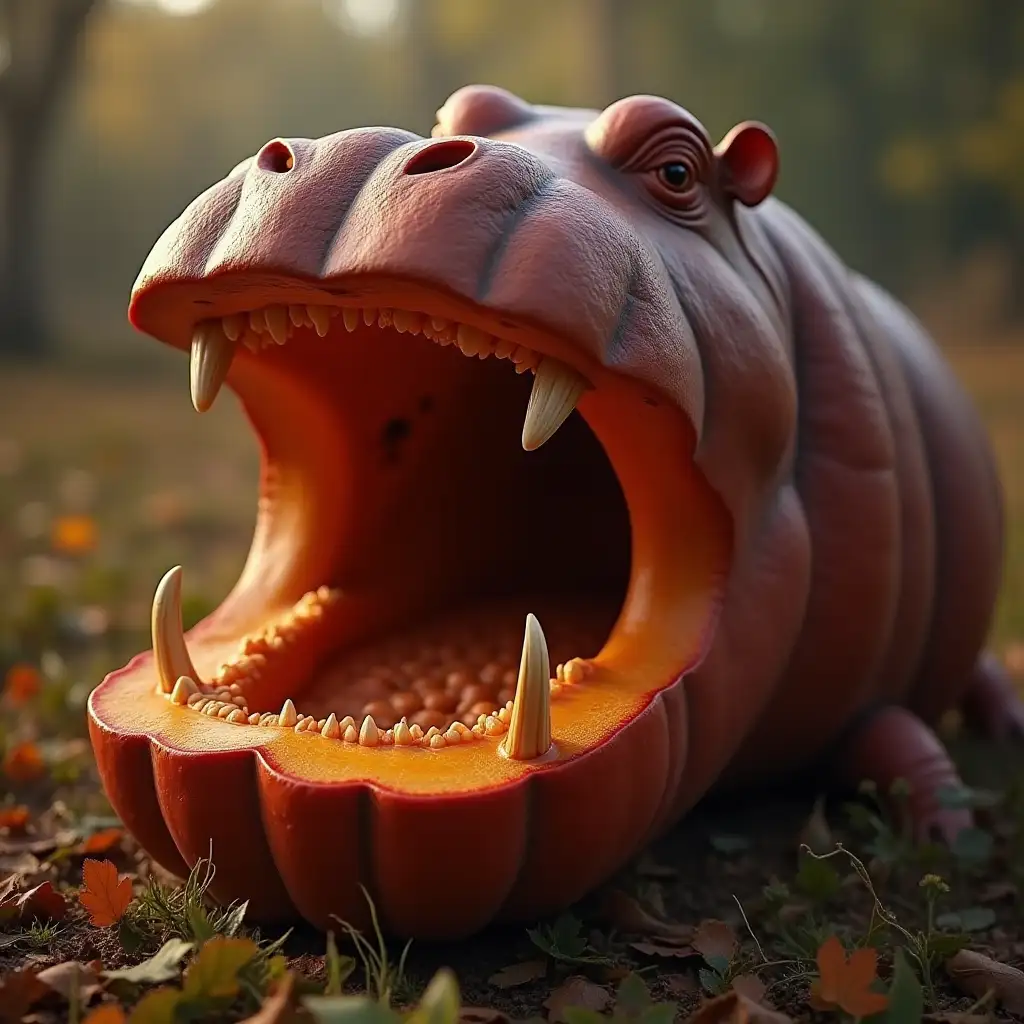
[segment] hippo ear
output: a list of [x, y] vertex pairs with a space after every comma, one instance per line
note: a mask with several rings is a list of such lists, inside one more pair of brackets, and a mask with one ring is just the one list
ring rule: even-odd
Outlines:
[[743, 122], [732, 129], [722, 140], [715, 149], [721, 172], [721, 178], [726, 193], [747, 206], [756, 206], [769, 196], [777, 178], [779, 164], [777, 144], [773, 133], [763, 124], [756, 122]]

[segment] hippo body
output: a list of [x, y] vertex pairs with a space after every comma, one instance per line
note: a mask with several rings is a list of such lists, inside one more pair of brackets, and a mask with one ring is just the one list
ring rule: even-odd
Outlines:
[[[983, 648], [999, 586], [1003, 530], [1000, 488], [978, 416], [922, 327], [891, 295], [849, 268], [793, 210], [771, 196], [778, 170], [776, 141], [765, 126], [745, 121], [715, 146], [692, 114], [663, 98], [634, 95], [601, 112], [534, 106], [495, 87], [469, 86], [440, 109], [432, 140], [387, 127], [346, 131], [318, 140], [277, 138], [194, 201], [156, 243], [132, 294], [131, 319], [140, 329], [192, 354], [192, 403], [205, 410], [225, 379], [240, 396], [265, 447], [261, 511], [249, 561], [235, 590], [209, 619], [182, 637], [177, 569], [163, 579], [154, 604], [154, 650], [104, 681], [90, 699], [90, 729], [110, 801], [134, 834], [169, 869], [183, 871], [215, 845], [220, 899], [249, 899], [256, 918], [359, 919], [362, 883], [372, 892], [386, 931], [452, 939], [496, 919], [523, 920], [564, 907], [603, 881], [709, 792], [730, 792], [798, 776], [839, 785], [907, 779], [916, 828], [953, 836], [971, 817], [935, 799], [958, 775], [932, 726], [956, 707], [992, 735], [1023, 731], [1022, 705]], [[540, 579], [554, 602], [539, 620], [564, 628], [556, 597], [573, 584], [578, 606], [612, 589], [620, 607], [603, 647], [555, 665], [531, 604], [518, 672], [482, 648], [485, 630], [444, 643], [400, 630], [458, 597], [483, 607]], [[392, 643], [343, 685], [322, 668], [358, 641]], [[501, 360], [535, 374], [519, 451], [520, 381]], [[202, 793], [234, 792], [230, 813]], [[402, 672], [422, 675], [396, 695]]]

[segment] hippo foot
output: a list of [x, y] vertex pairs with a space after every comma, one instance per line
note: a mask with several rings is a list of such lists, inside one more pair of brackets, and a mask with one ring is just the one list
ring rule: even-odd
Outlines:
[[902, 707], [883, 706], [861, 719], [835, 752], [833, 764], [839, 783], [852, 788], [867, 780], [874, 782], [881, 793], [887, 793], [896, 779], [905, 780], [911, 791], [904, 807], [910, 816], [914, 834], [922, 842], [937, 836], [950, 843], [961, 830], [974, 824], [970, 810], [945, 808], [939, 805], [938, 792], [945, 787], [963, 785], [949, 754], [935, 733], [911, 711]]
[[985, 652], [976, 664], [962, 704], [962, 709], [966, 723], [976, 731], [989, 738], [999, 740], [1024, 740], [1024, 701], [1013, 686], [1006, 671], [995, 656]]

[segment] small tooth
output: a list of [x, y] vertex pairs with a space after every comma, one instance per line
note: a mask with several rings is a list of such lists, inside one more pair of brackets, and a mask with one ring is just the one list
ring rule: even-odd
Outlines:
[[342, 314], [345, 329], [350, 333], [354, 332], [360, 323], [361, 317], [361, 310], [351, 307], [343, 307]]
[[395, 309], [393, 312], [393, 320], [395, 328], [399, 333], [407, 333], [414, 334], [419, 333], [422, 327], [422, 319], [419, 314], [402, 309]]
[[225, 335], [232, 341], [237, 342], [241, 337], [245, 329], [245, 320], [242, 314], [229, 314], [222, 318], [222, 329]]
[[222, 331], [219, 320], [198, 325], [193, 337], [190, 360], [190, 390], [193, 406], [199, 412], [205, 412], [211, 407], [229, 371], [237, 345]]
[[366, 326], [373, 326], [377, 323], [378, 315], [377, 309], [373, 307], [363, 307], [362, 314], [363, 321]]
[[176, 566], [167, 572], [156, 588], [151, 615], [151, 625], [154, 655], [161, 691], [171, 694], [179, 677], [186, 676], [191, 680], [198, 680], [199, 676], [192, 663], [184, 639], [181, 612], [181, 566]]
[[180, 676], [177, 680], [171, 692], [171, 701], [176, 704], [181, 705], [186, 705], [191, 696], [198, 694], [198, 689], [195, 683], [187, 676]]
[[306, 323], [305, 307], [298, 305], [289, 305], [288, 310], [288, 315], [291, 322], [295, 327], [303, 327]]
[[521, 663], [511, 717], [506, 738], [501, 742], [501, 749], [508, 757], [519, 760], [528, 760], [545, 754], [551, 746], [551, 710], [549, 685], [550, 673], [549, 656], [545, 638], [538, 619], [531, 613], [527, 615]]
[[278, 717], [278, 724], [283, 727], [288, 728], [294, 727], [297, 723], [298, 719], [297, 713], [292, 699], [286, 699], [283, 704], [281, 711]]
[[267, 333], [269, 330], [264, 310], [260, 309], [256, 309], [249, 312], [249, 321], [250, 329], [257, 334]]
[[319, 337], [323, 338], [329, 333], [330, 327], [331, 311], [329, 307], [317, 305], [308, 305], [306, 311], [313, 322], [316, 331]]
[[248, 716], [240, 709], [236, 709], [227, 715], [227, 721], [236, 724], [248, 724]]
[[342, 736], [343, 740], [348, 743], [353, 743], [357, 742], [359, 735], [353, 725], [349, 725], [344, 730]]
[[545, 357], [536, 369], [534, 382], [526, 413], [522, 437], [522, 447], [528, 451], [535, 450], [551, 438], [575, 407], [580, 396], [589, 386], [587, 381], [578, 373], [557, 360]]
[[371, 715], [367, 715], [364, 719], [360, 728], [358, 739], [360, 745], [367, 746], [376, 746], [379, 741], [379, 731], [374, 719]]
[[470, 356], [482, 353], [489, 353], [493, 347], [493, 339], [491, 335], [474, 327], [460, 324], [457, 330], [457, 343], [463, 353]]
[[265, 317], [268, 329], [275, 342], [279, 345], [283, 345], [287, 342], [290, 332], [290, 326], [288, 312], [285, 307], [278, 305], [271, 305], [265, 309]]
[[334, 713], [331, 713], [320, 731], [323, 737], [333, 739], [340, 739], [341, 735], [341, 730], [337, 719]]
[[451, 325], [451, 321], [441, 317], [431, 317], [431, 323], [434, 329], [438, 331], [446, 331]]
[[395, 724], [393, 732], [395, 745], [409, 745], [414, 741], [408, 725], [404, 719]]

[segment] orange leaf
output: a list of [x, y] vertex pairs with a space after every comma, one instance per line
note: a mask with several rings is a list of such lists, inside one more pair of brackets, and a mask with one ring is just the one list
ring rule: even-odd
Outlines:
[[124, 835], [123, 829], [114, 827], [101, 830], [92, 834], [81, 843], [76, 851], [80, 854], [100, 854], [108, 851], [119, 844]]
[[15, 904], [18, 908], [22, 917], [30, 919], [36, 918], [46, 920], [63, 920], [67, 914], [67, 903], [65, 897], [55, 889], [51, 882], [46, 881], [17, 897]]
[[888, 996], [870, 990], [871, 984], [876, 980], [877, 954], [873, 948], [867, 947], [854, 951], [848, 959], [839, 938], [832, 936], [818, 950], [817, 961], [820, 977], [812, 984], [810, 1002], [813, 1008], [820, 1010], [840, 1009], [855, 1017], [864, 1017], [883, 1011], [888, 1006]]
[[4, 694], [9, 703], [16, 706], [22, 705], [26, 703], [39, 692], [41, 685], [40, 674], [34, 666], [20, 662], [10, 667], [6, 673], [4, 687]]
[[123, 1009], [116, 1003], [106, 1003], [95, 1008], [83, 1019], [82, 1024], [125, 1024], [126, 1018]]
[[49, 993], [49, 988], [37, 978], [37, 968], [30, 967], [4, 975], [0, 980], [0, 1021], [4, 1024], [17, 1024], [35, 1003]]
[[3, 761], [3, 770], [5, 775], [14, 782], [28, 782], [39, 778], [45, 771], [45, 763], [39, 750], [33, 743], [25, 742], [14, 746], [7, 751]]
[[61, 516], [54, 522], [51, 539], [52, 546], [55, 551], [65, 554], [74, 555], [86, 553], [94, 549], [97, 541], [97, 531], [95, 522], [89, 516], [77, 515]]
[[119, 879], [117, 870], [114, 864], [108, 860], [86, 859], [83, 864], [83, 875], [84, 885], [79, 894], [80, 901], [89, 914], [91, 924], [97, 927], [109, 927], [117, 923], [123, 916], [132, 899], [131, 881], [126, 877]]
[[30, 815], [28, 808], [22, 805], [4, 808], [0, 808], [0, 827], [5, 827], [15, 831], [19, 831], [23, 830], [29, 819]]

